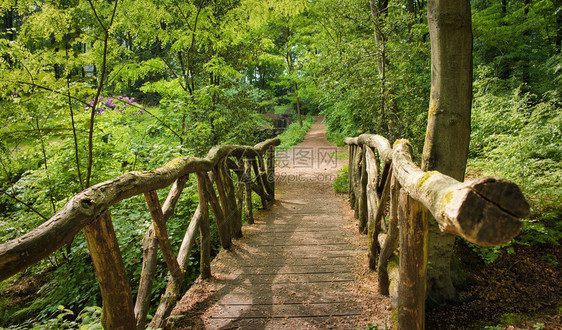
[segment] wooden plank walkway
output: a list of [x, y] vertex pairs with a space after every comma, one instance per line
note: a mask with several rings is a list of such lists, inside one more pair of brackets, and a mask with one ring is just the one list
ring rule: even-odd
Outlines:
[[[301, 145], [283, 155], [278, 155], [277, 182], [277, 201], [270, 211], [261, 211], [256, 214], [256, 224], [243, 226], [243, 238], [234, 242], [232, 251], [221, 251], [212, 264], [213, 280], [199, 281], [189, 290], [175, 309], [168, 325], [173, 324], [173, 329], [278, 329], [282, 328], [305, 329], [361, 329], [371, 322], [382, 324], [388, 320], [388, 312], [381, 316], [379, 310], [387, 311], [389, 300], [376, 292], [375, 274], [366, 269], [366, 237], [357, 233], [357, 223], [342, 196], [334, 193], [331, 187], [336, 172], [346, 160], [341, 158], [336, 164], [334, 154], [329, 159], [323, 153], [338, 151], [326, 141], [324, 124], [316, 123]], [[302, 157], [308, 157], [312, 151], [312, 162]]]

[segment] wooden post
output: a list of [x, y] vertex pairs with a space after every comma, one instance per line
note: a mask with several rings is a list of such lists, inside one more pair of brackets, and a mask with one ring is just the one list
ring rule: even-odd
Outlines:
[[[146, 232], [142, 242], [143, 258], [143, 263], [139, 283], [139, 287], [134, 308], [137, 328], [139, 330], [145, 329], [146, 325], [146, 318], [148, 313], [151, 297], [154, 278], [156, 270], [158, 255], [158, 244], [154, 230], [154, 226], [152, 224]], [[177, 179], [171, 189], [162, 208], [162, 212], [164, 217], [164, 224], [173, 215], [175, 206], [188, 179], [187, 175]]]
[[251, 180], [251, 175], [250, 160], [246, 158], [244, 161], [244, 173], [243, 178], [244, 176], [245, 198], [245, 208], [246, 216], [248, 224], [254, 224], [253, 213], [252, 195]]
[[265, 189], [265, 190], [270, 197], [270, 200], [273, 200], [274, 191], [270, 181], [269, 181], [267, 173], [266, 165], [262, 156], [263, 155], [258, 155], [258, 161], [261, 180]]
[[172, 276], [177, 282], [181, 283], [183, 277], [183, 273], [178, 263], [173, 251], [168, 237], [163, 215], [156, 191], [151, 191], [144, 194], [151, 214], [156, 235], [159, 244], [168, 268]]
[[361, 163], [359, 177], [360, 190], [359, 201], [359, 231], [366, 234], [368, 217], [367, 196], [367, 180], [368, 182], [366, 167], [366, 152], [367, 146], [363, 146], [360, 151], [362, 160]]
[[354, 217], [359, 219], [359, 205], [361, 197], [360, 188], [361, 167], [361, 163], [362, 159], [361, 158], [362, 154], [360, 146], [356, 146], [354, 154], [354, 161], [353, 168], [354, 166], [353, 176], [352, 180], [353, 180], [354, 195], [355, 197], [353, 206], [354, 210]]
[[351, 206], [354, 207], [355, 201], [354, 188], [353, 184], [354, 170], [354, 165], [355, 145], [353, 144], [349, 144], [348, 147], [349, 152], [348, 159], [348, 189], [349, 201]]
[[210, 259], [210, 241], [211, 237], [210, 232], [208, 201], [205, 177], [206, 173], [197, 172], [197, 182], [201, 215], [200, 236], [201, 243], [200, 260], [200, 273], [203, 280], [211, 277]]
[[213, 185], [206, 172], [202, 177], [205, 182], [205, 186], [208, 198], [209, 203], [213, 212], [217, 226], [222, 247], [227, 250], [231, 248], [231, 238], [230, 229], [228, 225], [225, 221], [223, 210], [220, 205], [216, 196]]
[[[160, 303], [150, 324], [150, 328], [156, 329], [161, 328], [164, 326], [166, 319], [170, 314], [177, 301], [180, 297], [181, 283], [177, 283], [174, 278], [170, 276], [165, 292], [160, 299]], [[179, 250], [177, 259], [179, 264], [182, 269], [186, 268], [191, 250], [196, 238], [197, 230], [200, 226], [202, 219], [201, 205], [198, 206], [190, 222]]]
[[257, 191], [256, 191], [260, 196], [262, 203], [262, 208], [264, 209], [268, 209], [269, 204], [268, 202], [267, 193], [264, 186], [257, 162], [257, 161], [254, 157], [250, 162], [252, 166], [252, 168], [256, 177], [256, 185]]
[[230, 189], [232, 184], [226, 173], [223, 162], [219, 162], [219, 164], [215, 167], [214, 171], [216, 180], [217, 188], [226, 224], [229, 229], [230, 235], [232, 237], [238, 237], [236, 231], [236, 207], [234, 197], [233, 189], [234, 188]]
[[[366, 146], [365, 159], [366, 163], [367, 183], [366, 187], [367, 201], [367, 208], [368, 212], [367, 217], [367, 229], [368, 245], [371, 246], [373, 237], [377, 237], [373, 234], [375, 227], [375, 216], [380, 204], [380, 197], [378, 191], [377, 192], [379, 178], [378, 167], [378, 161], [371, 147]], [[369, 252], [369, 256], [371, 259], [371, 252]]]
[[411, 198], [403, 188], [400, 193], [398, 210], [400, 226], [400, 262], [397, 315], [398, 329], [424, 329], [425, 323], [425, 311], [427, 260], [427, 245], [428, 225], [427, 221], [428, 213], [427, 209], [420, 203]]
[[[372, 269], [376, 269], [378, 262], [378, 255], [380, 248], [379, 244], [378, 237], [381, 227], [382, 219], [385, 213], [390, 187], [390, 182], [389, 178], [381, 177], [385, 182], [384, 188], [382, 192], [380, 201], [374, 217], [374, 220], [372, 236], [370, 240], [371, 243], [369, 247], [369, 267]], [[387, 176], [392, 176], [392, 169], [387, 172]]]
[[83, 229], [86, 239], [101, 291], [103, 302], [102, 324], [105, 329], [133, 329], [136, 327], [135, 322], [134, 309], [128, 277], [126, 273], [111, 219], [110, 213], [107, 209]]
[[273, 202], [275, 199], [275, 146], [271, 145], [273, 146], [270, 146], [267, 152], [267, 175], [268, 181], [271, 187], [271, 195]]
[[242, 226], [241, 211], [238, 207], [236, 197], [236, 193], [234, 185], [234, 181], [232, 177], [228, 173], [226, 168], [224, 168], [223, 176], [224, 178], [223, 182], [225, 186], [228, 200], [230, 204], [230, 208], [232, 231], [232, 237], [237, 238], [242, 237], [242, 232], [241, 228]]
[[379, 293], [385, 295], [389, 295], [389, 285], [390, 285], [388, 273], [388, 260], [396, 249], [398, 244], [399, 235], [398, 224], [398, 208], [400, 185], [394, 176], [392, 176], [390, 194], [390, 214], [388, 234], [381, 249], [378, 260], [378, 285]]

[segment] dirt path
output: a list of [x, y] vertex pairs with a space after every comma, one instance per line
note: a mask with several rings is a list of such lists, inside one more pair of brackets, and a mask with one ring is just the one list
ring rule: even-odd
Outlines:
[[173, 328], [236, 329], [362, 329], [370, 323], [381, 325], [389, 324], [389, 300], [377, 293], [374, 273], [367, 270], [365, 236], [358, 234], [357, 223], [343, 196], [334, 193], [331, 187], [338, 170], [348, 160], [337, 157], [346, 149], [339, 149], [330, 144], [325, 138], [325, 126], [319, 120], [311, 129], [302, 143], [291, 150], [277, 154], [276, 175], [276, 204], [268, 211], [261, 211], [256, 214], [256, 224], [243, 226], [243, 238], [235, 242], [232, 251], [221, 251], [212, 264], [213, 279], [196, 283], [186, 294], [173, 312]]

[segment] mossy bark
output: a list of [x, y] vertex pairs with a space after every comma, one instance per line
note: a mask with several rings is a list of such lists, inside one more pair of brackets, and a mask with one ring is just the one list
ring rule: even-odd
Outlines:
[[[470, 133], [470, 120], [472, 96], [472, 38], [470, 0], [429, 0], [428, 5], [428, 19], [431, 42], [432, 80], [428, 121], [423, 154], [422, 167], [423, 171], [436, 170], [459, 181], [463, 181], [467, 158]], [[456, 294], [450, 276], [450, 259], [455, 236], [440, 232], [436, 221], [430, 218], [429, 251], [429, 261], [432, 266], [428, 273], [428, 290], [430, 299], [440, 302], [455, 299]]]

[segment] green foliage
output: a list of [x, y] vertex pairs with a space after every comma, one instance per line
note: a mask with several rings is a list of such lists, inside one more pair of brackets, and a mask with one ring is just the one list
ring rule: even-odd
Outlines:
[[333, 184], [333, 188], [335, 192], [340, 193], [347, 193], [349, 189], [348, 185], [349, 185], [348, 167], [347, 165], [343, 165], [341, 169], [338, 171], [337, 176]]
[[[483, 175], [492, 175], [507, 178], [518, 184], [531, 205], [531, 220], [525, 221], [522, 233], [515, 241], [521, 244], [558, 244], [562, 237], [562, 224], [560, 220], [562, 200], [562, 190], [559, 179], [562, 175], [562, 114], [560, 110], [560, 99], [556, 92], [545, 93], [541, 98], [534, 94], [523, 93], [519, 87], [510, 93], [505, 92], [502, 81], [492, 75], [490, 68], [481, 66], [478, 71], [479, 77], [475, 83], [475, 91], [470, 152], [469, 169]], [[486, 255], [491, 251], [483, 248]], [[488, 261], [495, 258], [484, 257]], [[494, 247], [495, 252], [500, 251]]]
[[383, 322], [385, 323], [370, 323], [363, 329], [368, 330], [386, 330], [388, 329], [388, 325], [387, 322]]
[[300, 127], [299, 121], [295, 121], [289, 125], [283, 133], [278, 136], [281, 140], [281, 144], [275, 149], [278, 151], [282, 151], [286, 150], [295, 145], [301, 142], [308, 131], [312, 125], [317, 119], [311, 116], [303, 117], [303, 127]]
[[39, 322], [27, 322], [20, 325], [7, 327], [7, 329], [14, 329], [18, 330], [23, 329], [39, 330], [54, 329], [69, 329], [92, 330], [103, 329], [101, 322], [102, 307], [90, 306], [85, 308], [76, 316], [73, 311], [64, 307], [63, 305], [58, 305], [57, 310], [51, 315], [54, 316]]

